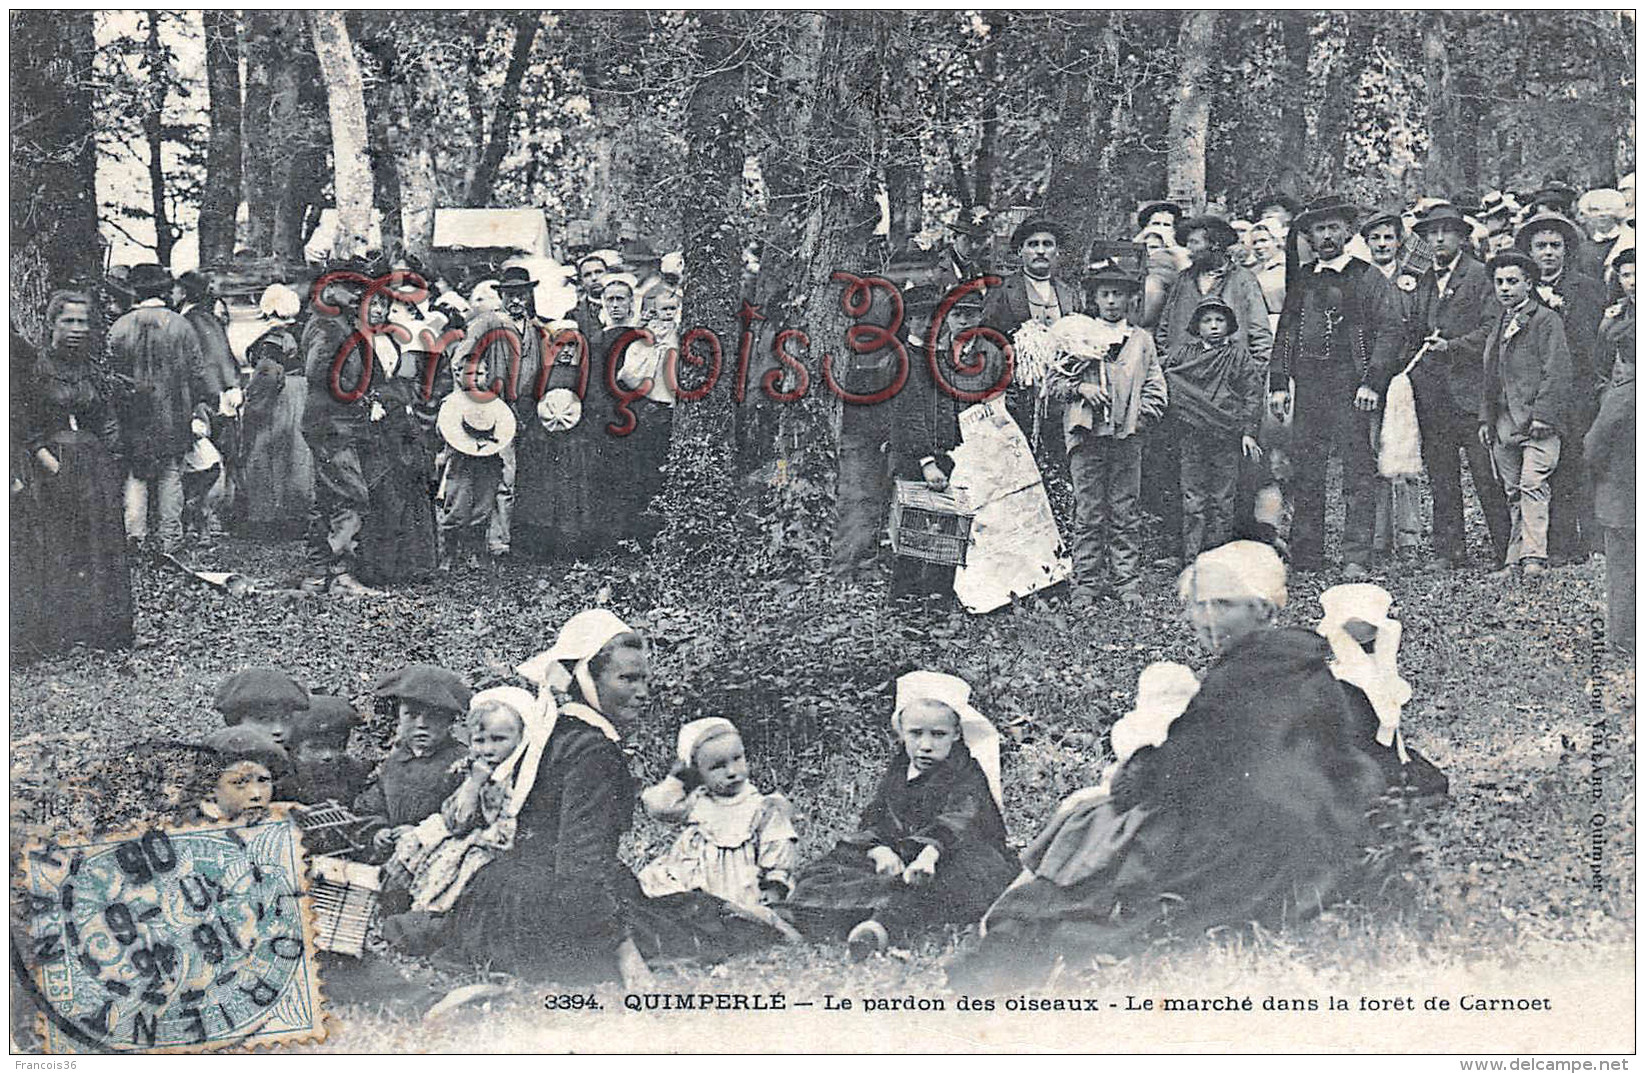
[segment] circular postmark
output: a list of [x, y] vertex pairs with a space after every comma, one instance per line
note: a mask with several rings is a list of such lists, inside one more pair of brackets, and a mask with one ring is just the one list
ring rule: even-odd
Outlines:
[[43, 1044], [48, 1052], [152, 1052], [209, 1050], [232, 1045], [294, 1043], [324, 1034], [300, 839], [296, 827], [281, 818], [240, 825], [219, 824], [186, 829], [149, 827], [119, 835], [61, 839], [24, 850], [16, 903], [21, 918], [13, 944], [13, 960], [40, 1007]]

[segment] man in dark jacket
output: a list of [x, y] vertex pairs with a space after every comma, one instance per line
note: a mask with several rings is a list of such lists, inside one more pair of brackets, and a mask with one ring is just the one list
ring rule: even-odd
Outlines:
[[[231, 504], [235, 493], [237, 474], [239, 421], [237, 416], [243, 397], [240, 381], [240, 365], [231, 348], [224, 323], [216, 316], [210, 278], [194, 270], [179, 276], [175, 286], [181, 300], [177, 310], [195, 330], [201, 342], [202, 365], [195, 383], [195, 402], [206, 404], [211, 410], [210, 437], [223, 456], [225, 494], [224, 503]], [[221, 526], [214, 510], [207, 515], [207, 524], [214, 530]]]
[[165, 306], [172, 289], [171, 275], [156, 262], [134, 266], [127, 279], [138, 304], [116, 321], [109, 332], [108, 349], [114, 372], [131, 379], [135, 390], [120, 416], [130, 470], [125, 489], [126, 530], [129, 538], [148, 539], [150, 510], [157, 515], [158, 551], [173, 553], [181, 543], [183, 506], [182, 457], [191, 449], [194, 437], [191, 427], [196, 378], [203, 364], [199, 338], [187, 320]]
[[1343, 540], [1344, 579], [1367, 578], [1374, 545], [1376, 461], [1371, 446], [1371, 426], [1393, 374], [1398, 371], [1403, 344], [1403, 323], [1392, 286], [1372, 265], [1349, 254], [1345, 247], [1358, 211], [1343, 199], [1333, 194], [1314, 201], [1293, 225], [1305, 234], [1318, 260], [1297, 273], [1297, 285], [1287, 290], [1269, 372], [1270, 408], [1279, 416], [1289, 403], [1290, 381], [1295, 380], [1293, 431], [1295, 466], [1291, 487], [1295, 507], [1290, 545], [1295, 569], [1316, 571], [1323, 566], [1326, 462], [1334, 449], [1343, 461], [1345, 513]]
[[1459, 566], [1467, 561], [1463, 516], [1459, 451], [1465, 455], [1490, 537], [1494, 564], [1501, 564], [1508, 544], [1509, 516], [1506, 498], [1493, 474], [1488, 449], [1476, 438], [1477, 418], [1483, 395], [1483, 345], [1502, 313], [1485, 267], [1464, 251], [1469, 229], [1461, 213], [1450, 205], [1434, 206], [1415, 226], [1435, 248], [1435, 262], [1423, 271], [1410, 295], [1409, 347], [1427, 349], [1411, 372], [1425, 467], [1432, 486], [1434, 547], [1441, 570]]
[[377, 595], [353, 576], [360, 536], [371, 499], [366, 473], [376, 471], [371, 455], [377, 450], [374, 426], [385, 414], [373, 388], [382, 375], [376, 368], [372, 341], [354, 336], [359, 326], [359, 312], [367, 282], [379, 275], [378, 266], [361, 259], [334, 262], [327, 271], [337, 277], [326, 284], [322, 298], [339, 312], [332, 315], [317, 307], [304, 329], [301, 341], [307, 390], [302, 430], [314, 458], [315, 498], [308, 523], [308, 576], [303, 585], [304, 590], [356, 596]]
[[1539, 272], [1538, 264], [1517, 250], [1499, 254], [1490, 264], [1493, 286], [1502, 310], [1484, 346], [1484, 390], [1478, 418], [1478, 438], [1490, 447], [1510, 505], [1511, 530], [1505, 563], [1495, 574], [1506, 577], [1518, 562], [1527, 578], [1542, 573], [1547, 562], [1550, 518], [1550, 478], [1564, 462], [1562, 455], [1569, 428], [1570, 354], [1561, 318], [1537, 300], [1533, 284]]
[[1580, 268], [1577, 259], [1585, 237], [1568, 218], [1552, 212], [1538, 212], [1519, 228], [1515, 240], [1516, 249], [1535, 260], [1541, 274], [1533, 286], [1543, 305], [1559, 315], [1563, 323], [1571, 361], [1571, 384], [1560, 466], [1554, 475], [1548, 553], [1554, 563], [1586, 560], [1600, 531], [1592, 516], [1592, 501], [1584, 476], [1581, 441], [1597, 410], [1599, 389], [1593, 359], [1595, 341], [1605, 305], [1603, 284]]

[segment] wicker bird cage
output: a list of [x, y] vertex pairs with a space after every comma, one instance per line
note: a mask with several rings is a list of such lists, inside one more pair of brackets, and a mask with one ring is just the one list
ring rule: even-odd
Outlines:
[[958, 566], [965, 565], [974, 515], [960, 497], [951, 492], [937, 492], [923, 482], [897, 480], [890, 518], [890, 532], [893, 551], [898, 555], [933, 563]]
[[378, 867], [324, 855], [310, 857], [311, 874], [310, 895], [315, 917], [315, 948], [361, 958], [368, 930], [377, 909], [381, 884], [381, 872]]

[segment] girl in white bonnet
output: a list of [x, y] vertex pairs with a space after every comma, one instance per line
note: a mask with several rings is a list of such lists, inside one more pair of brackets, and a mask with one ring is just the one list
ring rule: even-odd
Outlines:
[[733, 722], [720, 716], [687, 722], [679, 731], [676, 762], [667, 778], [641, 792], [641, 801], [650, 816], [686, 825], [670, 849], [638, 874], [644, 894], [655, 897], [693, 890], [703, 891], [745, 908], [760, 908], [788, 897], [798, 844], [788, 800], [780, 794], [764, 794], [750, 782], [743, 741]]

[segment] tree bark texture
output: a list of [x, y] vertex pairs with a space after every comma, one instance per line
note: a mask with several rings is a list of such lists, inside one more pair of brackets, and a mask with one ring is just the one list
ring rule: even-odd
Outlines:
[[1196, 10], [1184, 13], [1178, 39], [1178, 63], [1176, 93], [1171, 113], [1167, 161], [1167, 192], [1170, 199], [1200, 213], [1206, 204], [1206, 146], [1209, 127], [1210, 104], [1206, 88], [1218, 12], [1211, 10]]
[[541, 15], [527, 12], [515, 18], [515, 36], [508, 68], [493, 114], [486, 146], [467, 189], [465, 204], [472, 207], [487, 207], [491, 203], [497, 170], [506, 154], [514, 127], [514, 117], [519, 108], [521, 88], [531, 51], [541, 24]]
[[168, 215], [163, 157], [164, 135], [163, 127], [166, 92], [170, 80], [160, 72], [169, 64], [159, 33], [160, 11], [150, 9], [146, 14], [147, 23], [145, 55], [145, 66], [149, 83], [149, 107], [143, 115], [143, 128], [148, 154], [148, 174], [150, 186], [150, 211], [156, 238], [155, 252], [157, 261], [169, 269], [176, 236]]
[[309, 11], [308, 15], [315, 48], [324, 80], [330, 114], [333, 150], [333, 181], [339, 225], [335, 255], [343, 257], [361, 254], [368, 246], [371, 232], [373, 180], [368, 157], [369, 141], [361, 75], [341, 12]]
[[241, 195], [241, 97], [239, 31], [236, 12], [210, 8], [201, 13], [204, 20], [210, 126], [205, 185], [202, 195], [199, 223], [200, 265], [209, 267], [226, 264], [234, 253], [236, 238], [236, 218]]

